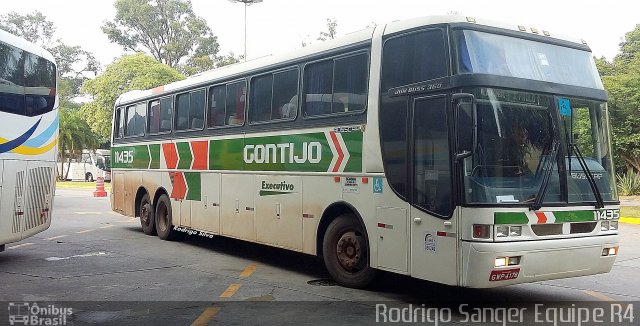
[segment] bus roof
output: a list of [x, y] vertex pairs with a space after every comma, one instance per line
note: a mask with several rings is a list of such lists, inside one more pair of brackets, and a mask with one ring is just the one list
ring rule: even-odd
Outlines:
[[41, 47], [22, 38], [0, 29], [0, 41], [4, 43], [26, 51], [30, 53], [34, 54], [43, 58], [50, 61], [55, 64], [55, 59], [51, 53]]
[[148, 90], [135, 90], [124, 93], [116, 100], [116, 106], [127, 103], [133, 102], [139, 99], [188, 88], [197, 85], [203, 85], [212, 81], [227, 79], [277, 64], [284, 65], [289, 62], [319, 53], [331, 51], [356, 44], [370, 42], [376, 30], [384, 29], [383, 35], [387, 35], [424, 26], [442, 24], [468, 23], [509, 30], [527, 34], [536, 34], [574, 43], [585, 45], [584, 41], [574, 38], [552, 34], [547, 31], [534, 28], [529, 28], [519, 25], [455, 15], [444, 15], [442, 16], [430, 16], [392, 22], [348, 34], [332, 40], [316, 43], [288, 53], [275, 56], [271, 55], [248, 61], [234, 64], [199, 73], [186, 79]]

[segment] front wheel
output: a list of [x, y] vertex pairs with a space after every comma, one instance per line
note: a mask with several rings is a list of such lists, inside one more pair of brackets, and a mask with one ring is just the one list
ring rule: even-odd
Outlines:
[[176, 232], [173, 230], [172, 219], [172, 213], [171, 204], [168, 196], [164, 194], [159, 197], [159, 198], [156, 204], [155, 216], [155, 220], [156, 230], [158, 237], [163, 240], [172, 240], [175, 236]]
[[374, 278], [377, 271], [369, 266], [369, 249], [367, 239], [362, 227], [356, 218], [351, 215], [341, 215], [331, 222], [325, 233], [323, 241], [323, 256], [326, 268], [332, 277], [339, 283], [344, 286], [355, 288], [365, 288]]
[[85, 176], [85, 181], [88, 182], [94, 182], [94, 179], [92, 174], [91, 173], [87, 173]]
[[151, 204], [149, 195], [145, 194], [142, 198], [139, 204], [140, 220], [143, 232], [147, 235], [156, 235], [156, 228], [153, 208]]

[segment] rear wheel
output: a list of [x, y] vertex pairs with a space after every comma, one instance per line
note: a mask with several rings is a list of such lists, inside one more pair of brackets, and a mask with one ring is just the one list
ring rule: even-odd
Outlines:
[[94, 182], [94, 179], [92, 173], [87, 173], [85, 176], [85, 181], [90, 182]]
[[0, 245], [0, 252], [3, 252], [5, 249], [5, 245], [3, 244], [4, 245]]
[[153, 208], [151, 204], [149, 195], [145, 194], [142, 198], [139, 204], [140, 220], [142, 228], [144, 233], [148, 235], [156, 235], [156, 228]]
[[176, 233], [173, 229], [172, 220], [172, 213], [171, 204], [169, 198], [166, 194], [162, 194], [159, 198], [156, 204], [155, 215], [155, 219], [156, 231], [159, 238], [165, 240], [171, 240], [175, 237]]
[[369, 266], [369, 252], [368, 241], [362, 227], [356, 218], [352, 215], [341, 215], [331, 222], [325, 233], [323, 241], [323, 258], [327, 269], [331, 276], [339, 283], [344, 286], [355, 288], [365, 288], [374, 278], [377, 271]]

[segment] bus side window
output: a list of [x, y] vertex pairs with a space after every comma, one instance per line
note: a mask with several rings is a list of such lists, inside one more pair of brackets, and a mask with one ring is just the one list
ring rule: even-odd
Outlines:
[[148, 128], [149, 134], [154, 134], [160, 132], [160, 104], [159, 100], [154, 100], [149, 102], [148, 123], [149, 123]]
[[167, 97], [160, 99], [160, 132], [171, 132], [172, 111], [173, 113], [172, 106], [173, 101], [171, 97]]
[[241, 81], [229, 84], [228, 83], [227, 92], [226, 115], [225, 120], [228, 125], [240, 125], [244, 124], [244, 119], [246, 92], [246, 85], [245, 81]]
[[226, 97], [226, 85], [222, 85], [218, 86], [210, 87], [209, 92], [210, 96], [209, 100], [208, 117], [208, 127], [217, 127], [225, 125], [225, 119]]
[[251, 80], [250, 101], [249, 115], [251, 123], [267, 121], [271, 119], [272, 105], [271, 107], [272, 98], [273, 74], [269, 74], [256, 77]]
[[294, 69], [274, 74], [273, 89], [272, 108], [271, 119], [294, 119], [297, 115], [298, 84], [299, 74], [298, 69]]
[[190, 98], [189, 93], [184, 93], [176, 95], [176, 104], [175, 108], [176, 112], [175, 117], [176, 121], [175, 124], [176, 130], [187, 130], [189, 127], [189, 118], [190, 102]]
[[190, 112], [189, 116], [190, 122], [189, 128], [198, 130], [203, 128], [204, 124], [205, 95], [205, 90], [201, 89], [190, 93]]
[[333, 94], [332, 113], [361, 111], [365, 110], [368, 78], [368, 57], [366, 53], [361, 54], [338, 59], [335, 60], [335, 66], [333, 90]]
[[333, 67], [333, 60], [327, 60], [322, 62], [310, 64], [305, 67], [304, 74], [304, 116], [313, 116], [327, 114], [331, 113], [332, 97]]

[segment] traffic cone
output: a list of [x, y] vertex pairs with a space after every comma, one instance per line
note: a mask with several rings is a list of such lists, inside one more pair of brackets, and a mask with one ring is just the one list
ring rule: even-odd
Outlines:
[[96, 189], [93, 193], [93, 196], [96, 197], [105, 197], [107, 196], [107, 192], [105, 191], [104, 184], [104, 178], [102, 177], [97, 177], [96, 182]]

